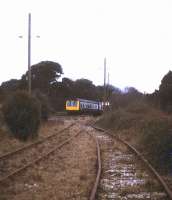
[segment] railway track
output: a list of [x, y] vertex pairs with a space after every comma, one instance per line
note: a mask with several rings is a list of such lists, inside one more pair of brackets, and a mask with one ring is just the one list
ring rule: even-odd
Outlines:
[[[77, 119], [77, 125], [72, 123], [76, 120], [70, 120], [71, 124], [67, 127], [56, 134], [54, 134], [43, 141], [28, 146], [2, 156], [1, 155], [0, 162], [1, 163], [0, 170], [0, 199], [31, 199], [36, 196], [43, 195], [42, 198], [45, 195], [49, 196], [54, 194], [55, 187], [52, 189], [55, 182], [59, 184], [57, 179], [62, 179], [63, 170], [67, 171], [71, 166], [65, 165], [63, 166], [64, 163], [68, 163], [68, 155], [73, 157], [76, 153], [73, 154], [70, 149], [73, 151], [72, 143], [77, 145], [80, 139], [85, 140], [89, 143], [89, 138], [85, 132], [85, 124], [88, 120], [81, 119]], [[77, 157], [73, 159], [73, 166], [72, 171], [77, 174], [80, 169], [76, 171], [75, 167], [78, 162], [78, 156], [80, 156], [80, 152], [85, 153], [82, 150], [77, 153]], [[68, 197], [76, 194], [66, 191], [68, 192], [64, 194]], [[50, 178], [54, 180], [54, 183], [47, 179], [47, 173]], [[85, 176], [84, 172], [81, 176], [83, 180]], [[75, 190], [71, 184], [72, 189], [69, 188], [70, 191]], [[52, 198], [58, 199], [55, 194]], [[61, 196], [60, 191], [57, 194], [57, 196]], [[65, 176], [69, 176], [69, 173], [65, 173]], [[95, 143], [92, 141], [93, 147]], [[80, 145], [78, 148], [83, 148]], [[83, 189], [85, 184], [82, 184]], [[56, 177], [57, 181], [53, 178]], [[21, 196], [25, 194], [27, 196]], [[94, 153], [92, 154], [95, 158]], [[88, 139], [83, 139], [86, 137]], [[69, 159], [71, 164], [71, 159]], [[70, 169], [68, 170], [70, 173]], [[68, 183], [71, 181], [67, 181]], [[49, 199], [48, 197], [45, 199]], [[63, 182], [64, 184], [64, 177]], [[45, 190], [44, 185], [46, 188]], [[87, 170], [87, 168], [84, 169]]]
[[142, 156], [137, 150], [126, 142], [115, 136], [111, 133], [102, 129], [96, 128], [95, 132], [91, 130], [96, 141], [97, 147], [98, 166], [97, 173], [97, 177], [89, 199], [92, 200], [96, 199], [97, 200], [113, 199], [118, 200], [134, 200], [139, 199], [146, 200], [144, 199], [161, 200], [167, 200], [172, 199], [172, 193], [166, 184], [162, 179], [158, 173], [152, 167]]
[[[53, 153], [57, 151], [59, 159], [63, 159], [60, 155], [62, 151], [60, 149], [71, 141], [75, 142], [75, 145], [80, 145], [80, 138], [84, 137], [86, 131], [93, 136], [97, 147], [98, 162], [97, 177], [93, 189], [90, 195], [89, 199], [103, 200], [107, 199], [124, 200], [148, 199], [157, 200], [166, 200], [171, 199], [171, 192], [163, 181], [157, 180], [158, 176], [156, 173], [152, 174], [152, 170], [147, 168], [147, 163], [144, 165], [139, 157], [139, 153], [133, 153], [134, 151], [126, 142], [122, 142], [119, 138], [115, 138], [104, 130], [96, 130], [89, 126], [90, 124], [83, 123], [82, 118], [76, 126], [73, 122], [67, 127], [56, 134], [54, 134], [40, 143], [29, 145], [23, 149], [19, 149], [6, 156], [1, 156], [0, 161], [1, 164], [0, 169], [0, 194], [2, 194], [5, 189], [4, 197], [7, 193], [11, 198], [10, 190], [11, 192], [10, 185], [15, 185], [17, 182], [17, 187], [21, 186], [22, 190], [31, 186], [34, 192], [34, 187], [37, 188], [37, 191], [41, 190], [42, 181], [28, 183], [27, 179], [32, 173], [31, 167], [36, 169], [34, 171], [36, 178], [45, 166], [45, 177], [46, 175], [46, 159], [50, 157], [48, 166], [50, 171], [54, 162], [54, 159], [57, 155]], [[71, 193], [68, 197], [72, 200], [72, 195], [76, 195], [78, 199], [83, 199], [78, 195]], [[95, 143], [92, 140], [93, 148]], [[20, 191], [14, 188], [13, 191]], [[77, 140], [72, 140], [77, 136]], [[54, 170], [57, 171], [56, 164]], [[82, 174], [81, 179], [85, 178]], [[76, 159], [76, 163], [80, 161]], [[80, 133], [85, 133], [78, 136]], [[80, 156], [80, 150], [78, 154]], [[38, 163], [40, 165], [34, 165]], [[29, 168], [26, 172], [25, 170]], [[63, 174], [63, 169], [61, 173]], [[85, 198], [84, 200], [89, 198]]]
[[70, 141], [73, 137], [77, 136], [80, 132], [74, 131], [77, 132], [75, 135], [71, 135], [70, 132], [71, 129], [75, 129], [76, 128], [74, 123], [73, 123], [68, 126], [60, 131], [57, 132], [49, 136], [38, 141], [16, 150], [3, 155], [0, 158], [0, 184], [7, 180], [7, 179], [11, 178], [15, 175], [19, 174], [24, 170], [38, 162], [44, 159], [54, 152], [56, 150], [62, 146]]

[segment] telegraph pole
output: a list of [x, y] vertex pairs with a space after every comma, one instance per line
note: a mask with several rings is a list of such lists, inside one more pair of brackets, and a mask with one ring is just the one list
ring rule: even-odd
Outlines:
[[107, 84], [109, 85], [109, 71], [108, 74], [108, 80]]
[[110, 82], [109, 77], [110, 76], [108, 71], [108, 75], [107, 86], [107, 96], [106, 94], [107, 98], [107, 103], [109, 104], [110, 91], [109, 82]]
[[31, 93], [31, 13], [29, 13], [28, 16], [28, 91], [30, 95]]
[[[28, 39], [28, 45], [27, 43], [28, 51], [28, 93], [31, 94], [31, 13], [29, 13], [28, 16], [28, 37], [27, 35]], [[23, 38], [22, 34], [21, 36], [20, 34], [19, 38]], [[35, 37], [40, 38], [40, 36], [38, 35]]]
[[105, 107], [106, 97], [106, 56], [104, 59], [104, 105]]

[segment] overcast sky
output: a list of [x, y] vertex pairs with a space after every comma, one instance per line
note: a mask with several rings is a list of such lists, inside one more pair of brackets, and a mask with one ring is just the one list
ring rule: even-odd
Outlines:
[[[113, 85], [122, 89], [127, 86], [132, 86], [143, 92], [149, 93], [159, 88], [161, 80], [166, 73], [172, 69], [172, 0], [27, 0], [0, 0], [0, 23], [1, 27], [0, 38], [1, 66], [0, 83], [15, 78], [20, 79], [27, 69], [27, 33], [28, 13], [31, 12], [32, 16], [32, 46], [31, 50], [32, 54], [31, 63], [35, 64], [41, 61], [49, 60], [57, 62], [62, 65], [64, 72], [64, 76], [75, 80], [79, 78], [86, 78], [93, 81], [94, 84], [103, 84], [103, 71], [104, 57], [107, 57], [107, 70], [110, 75], [110, 83]], [[21, 34], [24, 38], [18, 38]], [[35, 37], [39, 34], [40, 38]]]

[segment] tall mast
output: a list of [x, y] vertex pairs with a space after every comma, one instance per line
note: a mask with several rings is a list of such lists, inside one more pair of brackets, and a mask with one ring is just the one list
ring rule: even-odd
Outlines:
[[106, 98], [106, 56], [104, 59], [104, 104], [105, 106]]
[[31, 93], [31, 13], [29, 13], [28, 18], [28, 89], [30, 95]]

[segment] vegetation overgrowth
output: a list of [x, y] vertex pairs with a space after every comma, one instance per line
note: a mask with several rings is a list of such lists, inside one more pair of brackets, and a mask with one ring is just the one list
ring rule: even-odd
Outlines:
[[[64, 106], [67, 99], [80, 98], [103, 101], [105, 92], [106, 90], [106, 98], [110, 103], [110, 110], [105, 113], [98, 123], [103, 127], [113, 129], [115, 134], [116, 132], [132, 143], [151, 161], [153, 165], [166, 170], [171, 170], [172, 134], [171, 135], [172, 125], [172, 71], [169, 71], [163, 78], [158, 90], [156, 90], [151, 94], [143, 94], [133, 87], [128, 87], [123, 91], [116, 87], [109, 85], [104, 88], [104, 86], [96, 86], [89, 80], [83, 78], [75, 81], [65, 77], [60, 82], [59, 79], [63, 73], [62, 65], [51, 61], [43, 61], [30, 67], [31, 68], [32, 94], [35, 94], [35, 97], [26, 95], [28, 87], [28, 70], [19, 80], [13, 79], [2, 83], [0, 87], [0, 109], [3, 105], [3, 112], [4, 116], [0, 117], [5, 120], [10, 129], [16, 137], [24, 139], [28, 138], [31, 135], [36, 133], [41, 120], [47, 121], [50, 110], [54, 112], [64, 110]], [[25, 94], [16, 95], [17, 90], [24, 90]]]
[[103, 128], [114, 130], [113, 131], [114, 134], [118, 134], [124, 139], [128, 141], [136, 147], [152, 164], [156, 168], [161, 170], [161, 172], [170, 172], [172, 169], [172, 116], [168, 115], [160, 110], [151, 106], [143, 101], [139, 101], [126, 106], [126, 107], [114, 109], [111, 111], [104, 113], [100, 120], [99, 119], [98, 125], [103, 126]]
[[[63, 70], [61, 65], [55, 62], [49, 61], [43, 61], [39, 63], [31, 66], [31, 71], [32, 93], [39, 90], [47, 99], [49, 102], [49, 104], [53, 111], [63, 111], [65, 106], [65, 101], [68, 99], [81, 98], [93, 100], [102, 100], [104, 91], [102, 86], [95, 86], [92, 81], [82, 78], [75, 81], [65, 77], [59, 82], [59, 79], [63, 73]], [[4, 97], [9, 95], [18, 90], [23, 90], [28, 91], [28, 70], [26, 73], [22, 75], [21, 79], [17, 80], [18, 79], [12, 79], [8, 81], [3, 82], [0, 87], [0, 102], [4, 101]], [[109, 85], [108, 90], [109, 95], [111, 94], [113, 87]]]
[[46, 121], [47, 121], [51, 111], [51, 106], [50, 108], [49, 102], [47, 96], [42, 93], [38, 90], [34, 91], [34, 97], [39, 101], [41, 114], [41, 120], [45, 122]]
[[25, 141], [26, 140], [30, 137], [36, 137], [41, 120], [41, 109], [39, 101], [37, 99], [30, 95], [26, 92], [22, 91], [17, 91], [19, 92], [15, 92], [12, 96], [7, 99], [2, 108], [3, 116], [4, 114], [4, 119], [7, 125], [11, 132], [15, 137]]

